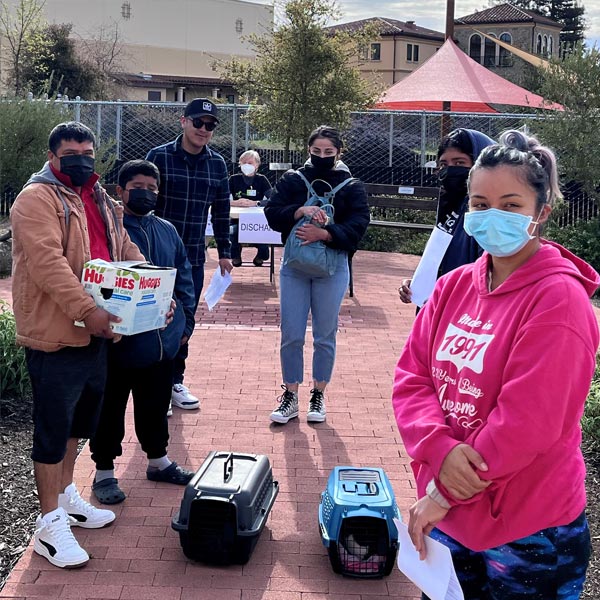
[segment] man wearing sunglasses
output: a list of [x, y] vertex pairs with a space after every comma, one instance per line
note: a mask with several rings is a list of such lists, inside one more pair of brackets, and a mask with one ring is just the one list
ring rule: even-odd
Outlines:
[[[146, 158], [157, 166], [160, 172], [161, 180], [155, 214], [169, 221], [175, 226], [185, 245], [192, 270], [195, 292], [195, 311], [199, 302], [204, 280], [205, 242], [205, 232], [210, 208], [221, 273], [231, 270], [229, 228], [229, 191], [227, 167], [223, 158], [208, 145], [219, 122], [216, 105], [207, 98], [195, 98], [188, 103], [180, 120], [182, 132], [174, 141], [151, 149]], [[188, 355], [187, 337], [181, 340], [181, 349], [174, 362], [174, 381], [172, 396], [172, 406], [184, 409], [195, 409], [199, 407], [199, 401], [184, 384], [185, 361]]]

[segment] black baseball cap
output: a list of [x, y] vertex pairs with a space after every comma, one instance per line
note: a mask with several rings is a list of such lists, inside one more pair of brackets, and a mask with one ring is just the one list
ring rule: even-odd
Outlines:
[[210, 116], [214, 118], [218, 124], [219, 120], [217, 114], [217, 107], [211, 100], [204, 98], [196, 98], [187, 103], [184, 113], [184, 117], [194, 118], [206, 116]]

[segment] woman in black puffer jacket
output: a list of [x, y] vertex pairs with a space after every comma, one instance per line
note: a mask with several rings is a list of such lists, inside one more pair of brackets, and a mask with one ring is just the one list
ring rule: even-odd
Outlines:
[[284, 245], [297, 221], [306, 216], [312, 218], [312, 222], [297, 229], [294, 234], [305, 243], [323, 241], [329, 247], [338, 251], [335, 271], [332, 276], [314, 277], [283, 263], [280, 274], [281, 336], [280, 353], [284, 392], [279, 399], [279, 405], [271, 414], [271, 421], [285, 423], [298, 416], [298, 388], [304, 376], [303, 349], [309, 311], [312, 319], [313, 345], [312, 377], [313, 383], [307, 418], [308, 422], [323, 422], [326, 417], [324, 390], [331, 377], [335, 360], [337, 331], [339, 310], [349, 282], [348, 256], [354, 254], [370, 220], [366, 191], [361, 181], [352, 178], [348, 168], [339, 160], [343, 144], [338, 130], [322, 125], [312, 133], [308, 141], [309, 158], [300, 171], [319, 195], [334, 188], [347, 179], [352, 180], [336, 193], [332, 203], [335, 209], [333, 223], [324, 210], [314, 206], [305, 206], [307, 199], [307, 186], [298, 171], [290, 170], [281, 178], [265, 208], [265, 215], [271, 228], [281, 233]]

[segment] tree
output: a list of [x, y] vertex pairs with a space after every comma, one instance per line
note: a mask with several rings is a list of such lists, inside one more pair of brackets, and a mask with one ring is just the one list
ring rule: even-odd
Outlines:
[[329, 34], [325, 28], [327, 21], [338, 15], [336, 5], [328, 0], [288, 0], [283, 7], [283, 21], [274, 32], [250, 36], [247, 41], [256, 54], [256, 60], [252, 62], [235, 59], [220, 65], [223, 78], [233, 82], [238, 91], [247, 96], [250, 102], [261, 104], [249, 110], [249, 118], [255, 127], [282, 142], [288, 155], [292, 144], [302, 148], [311, 130], [323, 123], [342, 128], [347, 126], [350, 111], [362, 109], [373, 102], [378, 93], [372, 84], [362, 79], [358, 69], [350, 65], [373, 32]]
[[22, 70], [22, 79], [27, 82], [30, 91], [37, 95], [43, 91], [48, 91], [51, 95], [58, 94], [78, 95], [85, 98], [95, 98], [101, 85], [102, 74], [94, 65], [80, 58], [77, 52], [75, 41], [70, 37], [72, 29], [72, 24], [50, 24], [45, 27], [41, 33], [46, 41], [45, 52], [40, 52], [37, 46], [27, 44], [25, 48], [25, 58]]
[[45, 52], [46, 42], [42, 33], [45, 23], [42, 17], [44, 2], [39, 0], [19, 0], [13, 12], [5, 1], [0, 3], [0, 43], [4, 37], [7, 49], [5, 60], [8, 64], [9, 80], [8, 82], [17, 96], [24, 91], [24, 81], [22, 75], [27, 48], [38, 48], [41, 53]]
[[564, 181], [578, 181], [588, 193], [600, 204], [600, 153], [596, 152], [600, 145], [600, 48], [587, 49], [581, 42], [561, 61], [553, 61], [550, 68], [541, 73], [542, 80], [540, 92], [546, 99], [563, 105], [565, 111], [557, 111], [545, 119], [535, 122], [536, 133], [540, 134], [541, 139], [557, 151]]
[[[564, 26], [560, 34], [560, 39], [561, 55], [569, 51], [579, 42], [583, 42], [586, 25], [584, 16], [585, 10], [584, 5], [579, 5], [578, 0], [511, 0], [511, 4], [550, 18]], [[504, 2], [506, 0], [498, 0], [494, 3]]]
[[79, 54], [88, 64], [92, 65], [97, 76], [97, 87], [96, 91], [97, 99], [115, 99], [119, 96], [122, 89], [123, 82], [119, 74], [125, 71], [128, 58], [119, 25], [115, 20], [100, 25], [83, 37], [79, 37], [77, 45]]

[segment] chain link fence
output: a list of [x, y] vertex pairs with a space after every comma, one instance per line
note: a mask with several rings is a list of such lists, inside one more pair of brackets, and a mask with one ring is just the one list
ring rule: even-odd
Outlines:
[[[528, 114], [483, 114], [385, 111], [352, 112], [350, 128], [345, 132], [346, 148], [342, 158], [354, 175], [367, 183], [379, 183], [403, 186], [437, 186], [435, 169], [427, 164], [435, 160], [437, 147], [444, 134], [457, 127], [476, 129], [496, 140], [504, 130], [523, 128], [535, 131], [535, 121], [544, 117]], [[179, 120], [185, 105], [180, 103], [106, 102], [94, 102], [64, 99], [62, 103], [65, 118], [81, 121], [94, 131], [104, 154], [114, 158], [114, 164], [104, 177], [105, 183], [116, 183], [117, 170], [125, 161], [144, 157], [151, 148], [174, 139], [182, 131]], [[235, 172], [239, 155], [246, 149], [258, 150], [263, 161], [260, 170], [274, 184], [281, 172], [269, 170], [270, 163], [290, 162], [294, 168], [301, 166], [306, 158], [306, 149], [295, 150], [286, 158], [284, 150], [252, 127], [246, 117], [249, 107], [241, 105], [220, 105], [220, 123], [210, 145], [223, 156], [231, 173]], [[597, 215], [596, 205], [576, 185], [565, 191], [568, 206], [561, 216], [562, 225]]]

